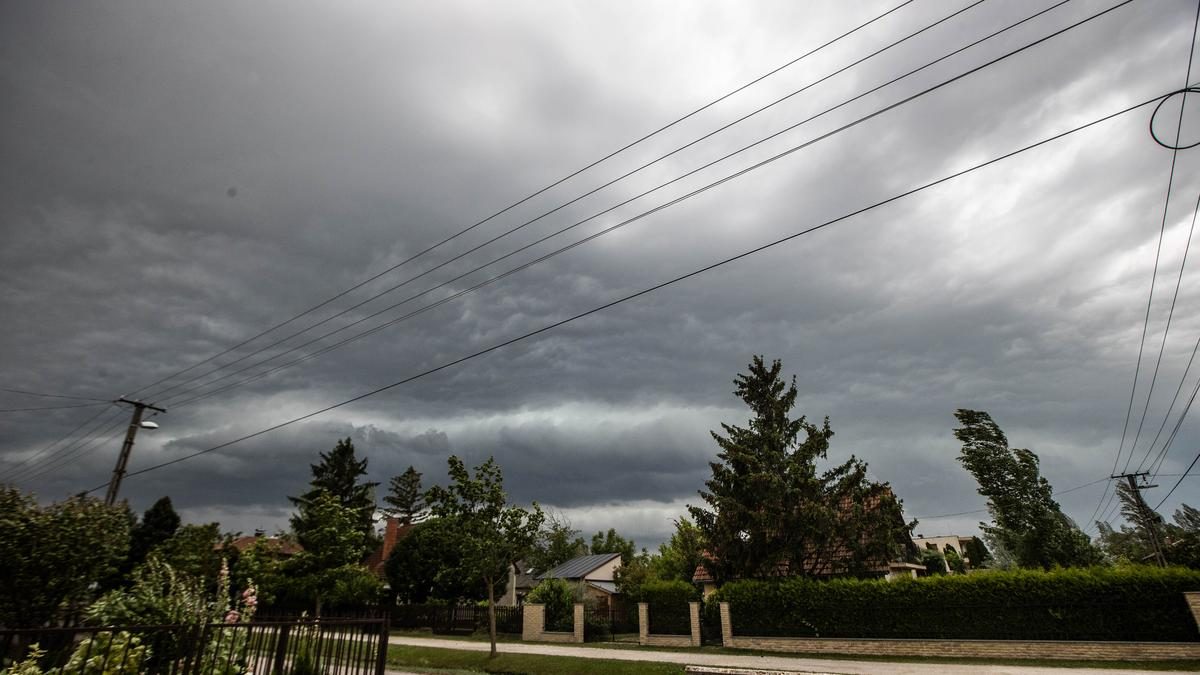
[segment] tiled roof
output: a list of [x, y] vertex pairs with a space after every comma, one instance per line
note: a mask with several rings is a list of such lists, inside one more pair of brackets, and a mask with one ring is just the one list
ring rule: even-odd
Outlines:
[[619, 557], [621, 553], [607, 553], [582, 556], [569, 560], [542, 574], [538, 575], [538, 579], [560, 578], [565, 579], [578, 579], [582, 578], [599, 567]]
[[232, 540], [229, 544], [240, 553], [246, 551], [260, 541], [264, 543], [268, 550], [280, 556], [287, 557], [300, 552], [304, 549], [297, 543], [288, 538], [277, 537], [243, 536]]

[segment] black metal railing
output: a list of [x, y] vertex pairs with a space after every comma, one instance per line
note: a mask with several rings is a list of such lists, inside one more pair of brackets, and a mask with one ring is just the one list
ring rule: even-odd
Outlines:
[[649, 621], [648, 630], [650, 634], [661, 635], [691, 635], [691, 620], [690, 609], [687, 604], [652, 604], [648, 607]]
[[[486, 632], [488, 625], [488, 608], [474, 605], [460, 606], [422, 604], [424, 605], [398, 605], [391, 610], [392, 627], [404, 629], [429, 629], [436, 634], [470, 634], [476, 632]], [[520, 634], [522, 629], [522, 607], [501, 607], [495, 607], [497, 632], [505, 634]]]
[[638, 633], [638, 617], [636, 604], [611, 607], [591, 607], [585, 608], [585, 622], [584, 633], [585, 641], [594, 642], [617, 641], [636, 641]]
[[27, 660], [34, 660], [41, 670], [57, 669], [61, 675], [90, 675], [97, 672], [109, 675], [232, 675], [251, 672], [303, 675], [310, 673], [335, 673], [349, 675], [382, 675], [386, 656], [388, 622], [387, 617], [375, 619], [337, 619], [277, 621], [257, 621], [250, 623], [54, 628], [14, 630], [0, 630], [0, 671]]

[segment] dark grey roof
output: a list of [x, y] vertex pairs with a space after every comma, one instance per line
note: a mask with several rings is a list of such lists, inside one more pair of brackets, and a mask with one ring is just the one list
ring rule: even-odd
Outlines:
[[538, 579], [558, 578], [569, 579], [579, 579], [601, 566], [620, 556], [620, 553], [605, 553], [582, 556], [569, 560], [542, 574], [538, 575]]

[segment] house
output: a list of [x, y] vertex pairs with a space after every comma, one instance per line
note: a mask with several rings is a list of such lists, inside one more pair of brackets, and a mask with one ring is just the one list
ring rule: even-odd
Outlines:
[[576, 586], [583, 601], [593, 600], [598, 607], [608, 608], [612, 606], [613, 599], [617, 594], [615, 582], [615, 571], [621, 567], [620, 553], [605, 553], [580, 556], [569, 560], [537, 576], [538, 580], [557, 578], [562, 579]]
[[[948, 547], [954, 550], [961, 557], [968, 567], [977, 567], [977, 561], [971, 561], [966, 554], [973, 538], [956, 535], [946, 535], [929, 537], [919, 534], [912, 540], [919, 550], [933, 550], [944, 554]], [[946, 570], [950, 572], [948, 564]]]
[[522, 560], [510, 566], [508, 581], [505, 592], [497, 601], [497, 605], [513, 607], [523, 604], [524, 598], [537, 584], [537, 579], [535, 573], [526, 561]]
[[[253, 547], [258, 546], [269, 556], [277, 560], [284, 560], [304, 550], [299, 544], [289, 537], [277, 536], [266, 537], [262, 530], [257, 530], [254, 535], [237, 537], [228, 542], [228, 546], [233, 547], [240, 555]], [[223, 548], [226, 544], [222, 542], [215, 545], [214, 548]]]
[[385, 528], [383, 537], [379, 546], [367, 556], [363, 563], [371, 572], [381, 579], [386, 579], [385, 566], [387, 560], [397, 543], [409, 534], [416, 525], [404, 522], [397, 518], [390, 517], [385, 520]]

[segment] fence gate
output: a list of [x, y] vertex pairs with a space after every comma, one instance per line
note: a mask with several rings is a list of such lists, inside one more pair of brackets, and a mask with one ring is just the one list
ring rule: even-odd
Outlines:
[[638, 619], [637, 604], [626, 605], [618, 604], [611, 607], [589, 608], [585, 609], [585, 628], [584, 633], [585, 641], [592, 642], [609, 642], [638, 643]]

